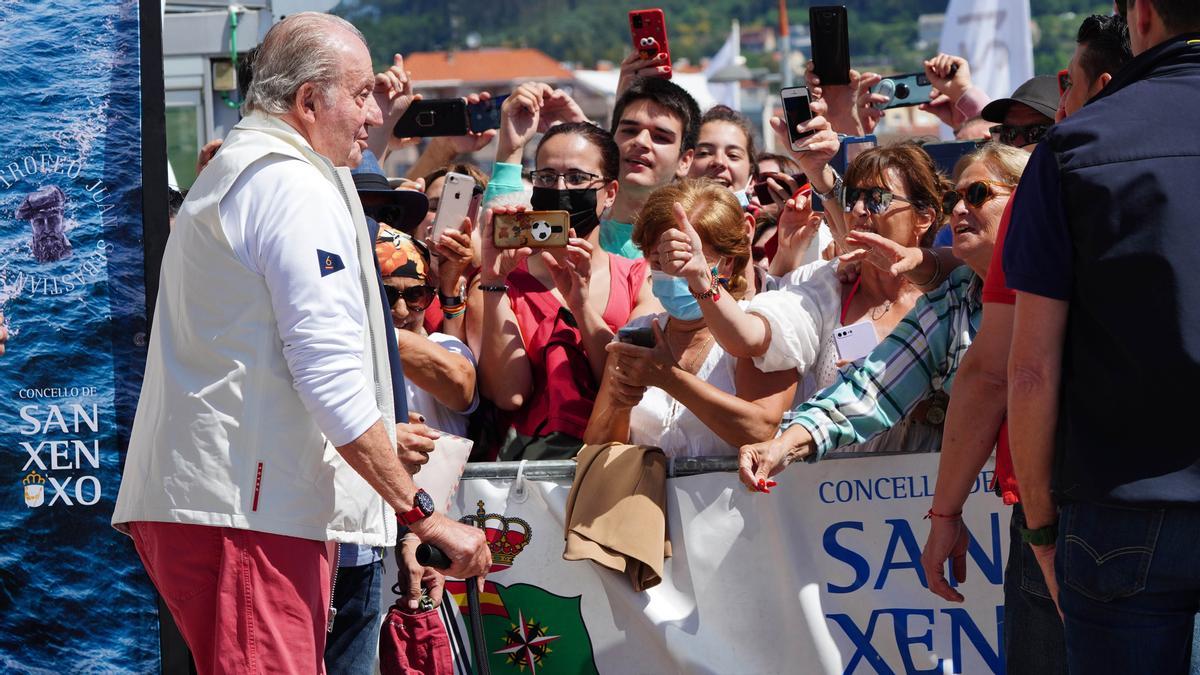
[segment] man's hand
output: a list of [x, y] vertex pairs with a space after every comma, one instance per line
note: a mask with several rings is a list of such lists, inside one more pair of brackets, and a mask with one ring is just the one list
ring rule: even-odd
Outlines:
[[394, 64], [383, 72], [376, 74], [373, 94], [377, 104], [383, 113], [384, 119], [382, 126], [389, 133], [396, 123], [413, 101], [419, 99], [419, 95], [413, 93], [411, 74], [404, 69], [403, 56], [397, 53], [394, 57]]
[[451, 567], [443, 572], [447, 576], [462, 579], [478, 576], [481, 581], [488, 571], [491, 564], [491, 553], [482, 530], [454, 521], [439, 513], [435, 513], [413, 524], [410, 528], [422, 541], [438, 548], [449, 557], [452, 562]]
[[409, 412], [410, 423], [400, 423], [396, 425], [397, 448], [400, 461], [411, 474], [419, 472], [420, 468], [429, 461], [429, 455], [435, 448], [434, 443], [442, 434], [436, 430], [431, 428], [424, 424], [424, 418], [417, 413]]
[[931, 592], [949, 601], [962, 603], [965, 597], [951, 586], [945, 577], [945, 562], [951, 560], [951, 569], [955, 582], [960, 583], [966, 580], [966, 556], [969, 540], [968, 531], [961, 517], [947, 518], [934, 516], [929, 518], [932, 525], [920, 560]]
[[[838, 133], [851, 136], [861, 136], [871, 131], [865, 131], [863, 122], [860, 118], [858, 107], [860, 103], [859, 91], [865, 76], [872, 76], [871, 86], [879, 81], [879, 76], [872, 73], [863, 74], [856, 70], [850, 70], [850, 83], [846, 85], [835, 85], [821, 86], [820, 78], [816, 76], [811, 59], [806, 66], [805, 78], [809, 89], [810, 97], [813, 101], [821, 101], [824, 109], [814, 110], [814, 114], [826, 117], [830, 122], [831, 128]], [[877, 116], [871, 124], [871, 130], [875, 129], [873, 124], [879, 120]]]
[[198, 176], [212, 159], [215, 155], [223, 143], [223, 139], [218, 138], [210, 141], [203, 146], [199, 153], [196, 166], [196, 175]]
[[571, 96], [561, 89], [554, 89], [544, 97], [542, 105], [539, 123], [539, 133], [544, 133], [554, 126], [561, 123], [584, 122], [589, 121], [577, 103]]
[[1033, 545], [1031, 546], [1043, 575], [1048, 590], [1059, 614], [1061, 620], [1063, 616], [1059, 601], [1059, 590], [1055, 570], [1056, 544], [1052, 544], [1044, 546]]
[[421, 566], [416, 559], [416, 550], [421, 540], [412, 534], [408, 534], [402, 540], [398, 548], [398, 560], [402, 567], [402, 575], [406, 580], [404, 598], [407, 608], [414, 613], [418, 610], [423, 587], [428, 590], [428, 594], [435, 608], [442, 604], [445, 576], [435, 568]]

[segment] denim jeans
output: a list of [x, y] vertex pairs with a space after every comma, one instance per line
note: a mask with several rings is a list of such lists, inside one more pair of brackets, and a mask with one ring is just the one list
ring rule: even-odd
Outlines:
[[332, 630], [328, 635], [325, 653], [325, 663], [328, 675], [374, 675], [383, 616], [381, 594], [384, 572], [382, 560], [367, 565], [339, 568], [334, 591], [334, 606], [337, 610]]
[[1013, 508], [1010, 523], [1010, 548], [1004, 576], [1004, 649], [1006, 672], [1010, 675], [1055, 675], [1067, 673], [1067, 657], [1063, 626], [1031, 547], [1023, 542], [1020, 535], [1020, 528], [1026, 525], [1022, 506], [1018, 502]]
[[1149, 508], [1074, 502], [1061, 508], [1055, 571], [1060, 584], [1060, 604], [1066, 618], [1068, 658], [1072, 673], [1189, 673], [1195, 622], [1200, 596], [1200, 509], [1175, 507]]

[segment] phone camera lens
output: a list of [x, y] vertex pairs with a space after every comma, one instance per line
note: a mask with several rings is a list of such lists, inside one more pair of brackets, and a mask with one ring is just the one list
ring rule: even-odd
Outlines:
[[910, 91], [909, 87], [905, 84], [898, 84], [895, 88], [894, 97], [901, 100], [909, 98]]

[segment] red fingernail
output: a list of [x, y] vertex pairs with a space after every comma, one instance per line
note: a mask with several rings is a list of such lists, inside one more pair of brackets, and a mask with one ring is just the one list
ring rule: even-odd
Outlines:
[[777, 482], [773, 481], [768, 481], [767, 483], [767, 487], [775, 487], [777, 484]]

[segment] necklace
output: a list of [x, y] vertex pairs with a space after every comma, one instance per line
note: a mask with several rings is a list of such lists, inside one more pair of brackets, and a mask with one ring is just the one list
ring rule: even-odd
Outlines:
[[[682, 369], [694, 375], [702, 364], [704, 359], [707, 357], [710, 345], [714, 339], [712, 334], [706, 327], [702, 327], [698, 330], [706, 330], [707, 334], [697, 350], [686, 364], [682, 359], [682, 354], [678, 366]], [[691, 343], [689, 339], [689, 344], [684, 346], [682, 351], [686, 352]], [[667, 330], [671, 327], [668, 319]]]

